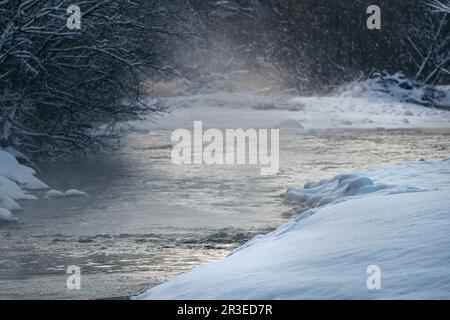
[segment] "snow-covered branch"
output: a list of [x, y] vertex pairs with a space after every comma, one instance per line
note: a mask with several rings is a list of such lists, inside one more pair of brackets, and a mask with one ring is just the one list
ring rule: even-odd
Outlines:
[[444, 0], [438, 1], [440, 0], [434, 0], [436, 1], [432, 1], [429, 5], [434, 8], [437, 12], [450, 13], [450, 1], [448, 0]]
[[143, 104], [140, 97], [139, 68], [145, 65], [156, 65], [155, 57], [164, 54], [154, 50], [161, 36], [174, 34], [166, 25], [167, 16], [161, 4], [142, 0], [131, 1], [109, 0], [99, 1], [83, 0], [76, 2], [82, 11], [82, 30], [69, 30], [66, 25], [68, 14], [66, 10], [73, 2], [68, 0], [36, 0], [0, 1], [0, 146], [11, 146], [30, 153], [42, 153], [57, 155], [66, 152], [82, 151], [91, 144], [100, 143], [99, 136], [90, 134], [91, 128], [101, 123], [112, 123], [141, 116], [146, 113], [160, 112], [163, 108], [157, 104]]

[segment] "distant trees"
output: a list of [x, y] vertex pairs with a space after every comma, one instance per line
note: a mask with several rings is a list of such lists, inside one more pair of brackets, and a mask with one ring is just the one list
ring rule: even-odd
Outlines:
[[[202, 17], [203, 35], [209, 42], [200, 42], [196, 49], [197, 59], [191, 57], [190, 61], [199, 63], [212, 72], [230, 72], [241, 69], [258, 70], [262, 61], [270, 62], [271, 67], [278, 68], [281, 76], [288, 86], [304, 90], [328, 88], [367, 75], [376, 70], [392, 73], [401, 71], [412, 78], [429, 83], [444, 83], [449, 81], [448, 69], [449, 19], [443, 12], [449, 10], [448, 0], [431, 0], [431, 5], [421, 0], [396, 1], [388, 0], [342, 0], [338, 1], [320, 0], [234, 0], [222, 1], [204, 0], [201, 5], [195, 7], [198, 16]], [[381, 30], [368, 30], [367, 25], [367, 8], [374, 3], [381, 7], [382, 25]], [[190, 54], [183, 50], [184, 56]]]
[[381, 30], [369, 30], [366, 25], [368, 16], [366, 12], [368, 6], [374, 4], [373, 1], [363, 0], [344, 1], [308, 0], [297, 1], [293, 0], [275, 1], [270, 1], [269, 6], [275, 9], [271, 15], [271, 29], [278, 27], [278, 34], [273, 36], [279, 45], [273, 50], [273, 54], [286, 70], [293, 70], [289, 74], [289, 82], [299, 87], [314, 88], [337, 85], [354, 79], [361, 75], [367, 75], [375, 69], [393, 73], [400, 70], [411, 75], [415, 69], [410, 53], [409, 44], [405, 43], [407, 37], [412, 33], [421, 32], [427, 28], [425, 7], [421, 1], [398, 1], [380, 0], [375, 3], [381, 8], [382, 24]]
[[76, 2], [82, 11], [81, 30], [70, 30], [65, 23], [69, 16], [67, 9], [74, 2], [66, 0], [0, 0], [0, 147], [12, 146], [33, 155], [58, 155], [83, 151], [92, 144], [101, 143], [101, 135], [93, 135], [91, 129], [100, 123], [113, 123], [162, 111], [162, 106], [143, 101], [140, 90], [139, 71], [143, 68], [158, 68], [158, 61], [164, 54], [158, 46], [170, 32], [167, 28], [168, 15], [160, 1], [136, 0], [132, 2], [117, 0], [100, 1], [82, 0]]
[[414, 57], [417, 68], [415, 79], [424, 81], [426, 83], [437, 83], [444, 82], [450, 78], [450, 0], [441, 0], [443, 1], [434, 0], [427, 4], [432, 9], [428, 12], [427, 19], [427, 28], [417, 33], [407, 37], [413, 49], [412, 57]]
[[[412, 0], [404, 1], [378, 0], [376, 4], [381, 7], [382, 30], [368, 30], [366, 23], [368, 6], [374, 4], [372, 0], [225, 0], [133, 0], [80, 0], [76, 3], [81, 9], [81, 30], [66, 28], [67, 8], [73, 4], [73, 0], [0, 0], [0, 147], [12, 146], [31, 154], [58, 155], [83, 151], [90, 145], [103, 142], [100, 134], [92, 134], [92, 129], [99, 124], [118, 122], [160, 112], [163, 108], [159, 104], [143, 101], [140, 86], [141, 75], [147, 77], [154, 69], [158, 77], [180, 76], [197, 81], [199, 87], [208, 86], [231, 75], [249, 74], [283, 81], [285, 87], [303, 90], [323, 90], [371, 73], [376, 70], [392, 73], [402, 70], [409, 78], [433, 84], [450, 82], [450, 43], [449, 0]], [[244, 78], [243, 84], [248, 86], [249, 78]]]
[[[354, 79], [361, 75], [368, 75], [374, 70], [386, 71], [390, 73], [401, 71], [413, 78], [429, 83], [444, 83], [450, 79], [441, 69], [448, 59], [450, 40], [449, 18], [445, 15], [434, 12], [426, 2], [418, 0], [402, 1], [379, 0], [375, 3], [381, 7], [382, 23], [382, 30], [370, 30], [366, 29], [366, 8], [374, 2], [366, 0], [340, 1], [314, 0], [289, 0], [275, 1], [268, 0], [260, 2], [265, 4], [265, 11], [269, 12], [270, 22], [267, 30], [277, 30], [272, 37], [276, 44], [271, 53], [287, 70], [290, 83], [299, 87], [321, 87], [326, 84], [331, 86]], [[433, 2], [442, 9], [442, 4]]]

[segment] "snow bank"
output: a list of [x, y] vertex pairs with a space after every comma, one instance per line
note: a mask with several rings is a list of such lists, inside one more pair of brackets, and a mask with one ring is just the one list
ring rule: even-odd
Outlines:
[[281, 95], [267, 95], [219, 93], [207, 95], [186, 96], [167, 99], [164, 103], [170, 108], [170, 112], [157, 121], [133, 121], [121, 126], [121, 130], [151, 131], [162, 130], [173, 130], [179, 128], [192, 128], [194, 121], [203, 121], [204, 128], [216, 128], [220, 129], [235, 128], [275, 128], [310, 132], [325, 131], [399, 129], [450, 129], [450, 111], [424, 107], [420, 105], [395, 99], [383, 93], [359, 94], [354, 91], [342, 96], [312, 97]]
[[4, 195], [0, 195], [0, 208], [2, 208], [13, 211], [16, 210], [21, 210], [21, 208], [19, 204], [10, 197]]
[[44, 195], [44, 199], [48, 200], [61, 198], [68, 197], [73, 197], [71, 198], [78, 197], [82, 197], [87, 198], [88, 196], [86, 193], [75, 189], [71, 189], [64, 192], [56, 190], [50, 190]]
[[11, 212], [10, 211], [6, 209], [0, 208], [0, 224], [2, 221], [11, 222], [17, 221], [17, 218], [13, 216]]
[[48, 188], [48, 186], [34, 176], [36, 173], [32, 168], [19, 164], [15, 156], [8, 152], [0, 150], [0, 175], [16, 183], [22, 187], [28, 190], [35, 190]]
[[[136, 299], [450, 299], [450, 186], [450, 159], [439, 162], [410, 163], [378, 168], [361, 173], [348, 174], [314, 183], [308, 183], [305, 188], [289, 189], [294, 201], [309, 201], [317, 207], [307, 211], [294, 221], [265, 236], [258, 236], [223, 260], [204, 265], [142, 294]], [[381, 271], [381, 290], [368, 290], [368, 266], [377, 265]], [[321, 202], [330, 204], [320, 207]], [[324, 201], [327, 196], [332, 200]]]
[[401, 73], [390, 75], [378, 73], [374, 73], [370, 78], [358, 83], [349, 90], [344, 92], [341, 96], [363, 97], [375, 99], [389, 99], [393, 101], [397, 101], [417, 104], [429, 107], [435, 107], [450, 110], [450, 91], [427, 85], [408, 79]]
[[[30, 192], [50, 188], [43, 182], [35, 177], [36, 172], [31, 168], [20, 164], [17, 159], [27, 159], [24, 155], [14, 149], [9, 148], [0, 150], [0, 221], [14, 222], [18, 220], [12, 215], [11, 211], [21, 210], [20, 205], [14, 200], [35, 200], [38, 198]], [[46, 192], [43, 198], [48, 200], [51, 199], [69, 197], [88, 197], [87, 193], [74, 189], [69, 189], [65, 193], [55, 190], [50, 190]]]
[[309, 206], [320, 206], [342, 200], [345, 197], [368, 193], [388, 188], [388, 186], [382, 185], [375, 185], [371, 179], [367, 177], [363, 177], [352, 174], [343, 174], [329, 180], [323, 180], [316, 183], [308, 183], [302, 189], [296, 188], [290, 188], [286, 194], [286, 199], [294, 202], [303, 203]]
[[[306, 205], [310, 207], [317, 207], [332, 203], [342, 202], [348, 198], [353, 198], [369, 194], [392, 194], [435, 190], [437, 188], [446, 188], [450, 182], [450, 173], [448, 161], [438, 163], [425, 161], [417, 163], [409, 163], [373, 169], [366, 172], [359, 172], [348, 174], [342, 174], [330, 179], [326, 179], [316, 182], [309, 182], [305, 184], [303, 188], [293, 187], [288, 189], [285, 195], [286, 200], [293, 202]], [[433, 177], [430, 180], [424, 179], [424, 176]]]
[[85, 192], [74, 189], [69, 189], [71, 190], [67, 190], [64, 195], [67, 197], [88, 197], [88, 196]]
[[44, 198], [45, 199], [47, 200], [59, 198], [63, 198], [65, 196], [64, 192], [58, 191], [59, 190], [54, 190], [52, 189], [45, 193]]
[[17, 184], [13, 181], [12, 181], [5, 177], [0, 175], [0, 194], [3, 196], [18, 200], [32, 200], [36, 199], [36, 197], [28, 193]]
[[19, 210], [21, 209], [19, 205], [15, 200], [33, 200], [37, 198], [33, 195], [28, 192], [30, 191], [49, 188], [48, 186], [34, 176], [36, 173], [32, 168], [22, 165], [17, 161], [16, 156], [20, 157], [19, 153], [12, 154], [9, 150], [0, 149], [0, 220], [11, 222], [17, 220], [9, 211]]

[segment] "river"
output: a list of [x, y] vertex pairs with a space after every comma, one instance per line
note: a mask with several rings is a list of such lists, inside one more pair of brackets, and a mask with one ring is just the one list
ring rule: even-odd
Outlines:
[[[20, 220], [18, 224], [0, 227], [0, 299], [84, 299], [121, 298], [138, 294], [151, 287], [203, 263], [220, 259], [256, 234], [264, 233], [292, 220], [291, 205], [284, 203], [281, 195], [290, 186], [302, 185], [309, 180], [316, 180], [355, 170], [362, 170], [378, 165], [425, 159], [435, 160], [447, 157], [450, 149], [450, 132], [443, 131], [393, 130], [379, 130], [324, 133], [306, 133], [282, 130], [280, 140], [280, 172], [274, 176], [260, 176], [259, 167], [239, 166], [175, 166], [170, 160], [170, 131], [160, 131], [131, 133], [122, 139], [121, 147], [116, 150], [104, 150], [86, 160], [53, 162], [39, 164], [42, 171], [39, 177], [54, 189], [63, 190], [75, 188], [87, 193], [89, 198], [68, 198], [57, 200], [21, 201], [23, 211], [17, 214]], [[67, 266], [75, 265], [81, 267], [81, 290], [70, 290], [66, 288]]]

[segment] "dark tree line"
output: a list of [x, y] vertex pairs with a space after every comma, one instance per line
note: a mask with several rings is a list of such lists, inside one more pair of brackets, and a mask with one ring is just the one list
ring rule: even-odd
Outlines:
[[[442, 29], [437, 42], [449, 48], [449, 43], [444, 41], [444, 34], [449, 35], [449, 21], [445, 15], [432, 13], [430, 9], [424, 1], [416, 1], [412, 0], [402, 1], [379, 0], [375, 3], [381, 8], [382, 22], [382, 30], [368, 30], [366, 26], [366, 8], [374, 2], [364, 0], [348, 1], [331, 1], [318, 0], [314, 1], [285, 1], [285, 9], [281, 8], [278, 12], [285, 12], [274, 19], [274, 26], [279, 19], [285, 21], [287, 32], [279, 40], [279, 47], [283, 49], [290, 58], [284, 62], [287, 68], [291, 65], [297, 72], [293, 74], [293, 82], [301, 75], [307, 79], [305, 84], [312, 83], [331, 85], [354, 79], [359, 73], [366, 75], [375, 70], [386, 71], [390, 73], [401, 71], [412, 77], [429, 82], [439, 82], [445, 80], [445, 73], [439, 72], [430, 77], [430, 72], [435, 68], [430, 64], [426, 66], [428, 70], [422, 74], [417, 73], [423, 61], [423, 55], [427, 47], [425, 44], [437, 34], [440, 25]], [[413, 47], [420, 41], [425, 42], [420, 47], [420, 55]], [[283, 56], [277, 56], [278, 60], [283, 62]]]
[[[199, 1], [188, 1], [195, 8], [203, 37], [189, 58], [190, 61], [201, 61], [204, 68], [213, 72], [220, 72], [245, 68], [255, 70], [261, 67], [261, 61], [268, 61], [273, 68], [278, 70], [289, 86], [301, 89], [317, 89], [326, 88], [369, 75], [372, 71], [403, 72], [410, 78], [432, 84], [448, 83], [450, 79], [449, 71], [450, 63], [450, 21], [448, 13], [449, 1], [399, 0], [255, 0], [215, 1], [211, 0]], [[375, 4], [381, 8], [382, 18], [382, 30], [369, 30], [366, 25], [368, 15], [366, 11], [369, 6]], [[187, 56], [183, 47], [183, 57]]]
[[[227, 0], [223, 1], [211, 0], [81, 0], [76, 3], [82, 10], [81, 30], [69, 30], [66, 25], [68, 7], [73, 4], [73, 0], [0, 0], [0, 147], [11, 146], [33, 155], [55, 155], [76, 153], [102, 141], [107, 132], [92, 134], [99, 124], [112, 124], [162, 112], [161, 104], [145, 100], [141, 87], [141, 80], [153, 75], [155, 79], [185, 77], [195, 88], [226, 86], [229, 77], [241, 78], [241, 86], [256, 81], [282, 82], [282, 87], [303, 90], [322, 90], [369, 75], [376, 70], [391, 73], [402, 71], [410, 78], [431, 84], [442, 84], [450, 82], [450, 0]], [[378, 4], [382, 12], [382, 30], [367, 30], [367, 6]]]

